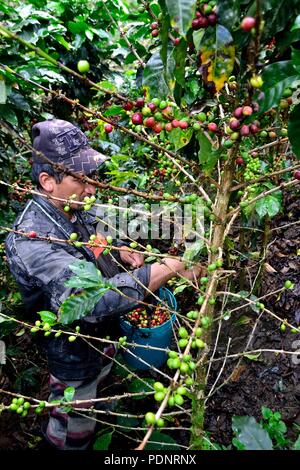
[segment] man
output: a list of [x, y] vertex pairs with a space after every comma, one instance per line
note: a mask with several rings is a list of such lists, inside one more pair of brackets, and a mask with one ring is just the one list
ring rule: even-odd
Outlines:
[[[72, 195], [76, 195], [76, 201], [84, 201], [85, 197], [95, 196], [95, 187], [62, 171], [58, 171], [41, 156], [46, 156], [51, 162], [61, 164], [76, 174], [92, 176], [107, 158], [90, 147], [84, 133], [69, 122], [54, 119], [35, 124], [32, 129], [33, 147], [37, 152], [33, 152], [32, 176], [37, 188], [45, 197], [35, 195], [15, 222], [13, 229], [30, 235], [28, 238], [13, 232], [8, 235], [6, 242], [7, 259], [11, 270], [19, 286], [27, 310], [31, 320], [36, 320], [36, 311], [49, 310], [57, 313], [62, 302], [71, 294], [76, 292], [75, 288], [66, 287], [65, 282], [74, 275], [69, 266], [77, 260], [85, 260], [95, 263], [102, 274], [110, 283], [117, 287], [120, 293], [110, 290], [104, 294], [91, 312], [79, 322], [81, 333], [87, 333], [95, 337], [104, 337], [117, 329], [119, 314], [133, 308], [148, 295], [148, 290], [154, 292], [174, 276], [181, 275], [189, 279], [200, 274], [200, 267], [193, 270], [185, 270], [184, 264], [176, 260], [165, 258], [161, 264], [144, 265], [143, 258], [140, 254], [133, 254], [125, 245], [123, 250], [114, 254], [114, 258], [102, 255], [101, 250], [93, 250], [85, 245], [41, 240], [40, 237], [48, 237], [61, 240], [70, 240], [71, 233], [77, 233], [77, 241], [88, 242], [91, 235], [95, 235], [94, 219], [77, 203], [70, 203], [70, 211], [65, 211], [66, 202]], [[43, 340], [47, 355], [50, 374], [50, 400], [62, 398], [65, 387], [72, 386], [76, 391], [73, 399], [88, 399], [96, 398], [97, 386], [108, 374], [113, 362], [107, 358], [115, 356], [114, 347], [100, 348], [97, 341], [98, 351], [79, 337], [75, 343], [70, 343], [66, 334], [56, 337], [52, 334]], [[95, 421], [75, 414], [62, 413], [58, 408], [52, 409], [46, 433], [47, 439], [58, 449], [86, 449], [91, 440], [95, 427]], [[121, 271], [113, 259], [135, 268], [130, 273]]]

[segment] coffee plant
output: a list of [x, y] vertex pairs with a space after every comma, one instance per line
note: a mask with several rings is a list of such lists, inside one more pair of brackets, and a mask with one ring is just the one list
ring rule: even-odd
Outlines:
[[[68, 282], [69, 287], [83, 289], [80, 295], [72, 294], [62, 305], [59, 312], [39, 312], [39, 317], [24, 318], [19, 292], [7, 269], [3, 243], [15, 217], [34, 190], [30, 180], [31, 126], [37, 122], [53, 117], [75, 122], [85, 131], [93, 147], [110, 156], [97, 181], [91, 180], [97, 189], [97, 196], [85, 199], [83, 211], [106, 209], [106, 215], [116, 213], [118, 221], [148, 220], [152, 204], [158, 204], [171, 223], [171, 235], [153, 238], [150, 230], [161, 227], [153, 220], [145, 233], [136, 238], [122, 234], [130, 251], [144, 254], [147, 264], [161, 259], [167, 251], [171, 257], [185, 260], [189, 267], [199, 262], [203, 267], [202, 277], [191, 281], [179, 277], [168, 282], [178, 301], [178, 310], [163, 305], [158, 307], [152, 317], [147, 318], [147, 299], [126, 317], [137, 328], [155, 328], [174, 314], [172, 345], [167, 349], [166, 365], [139, 373], [125, 364], [120, 353], [115, 360], [115, 374], [128, 386], [123, 398], [118, 395], [118, 426], [107, 426], [96, 441], [95, 448], [109, 448], [112, 437], [127, 433], [133, 448], [214, 449], [214, 439], [206, 433], [206, 414], [212, 397], [231, 380], [240, 367], [264, 358], [265, 353], [289, 358], [295, 368], [297, 353], [291, 345], [300, 335], [299, 321], [282, 301], [288, 303], [299, 283], [299, 270], [292, 268], [281, 271], [267, 291], [263, 289], [266, 277], [276, 271], [266, 259], [286, 211], [285, 201], [289, 198], [299, 199], [300, 162], [300, 1], [266, 0], [155, 0], [151, 1], [115, 0], [92, 2], [85, 0], [0, 0], [0, 72], [1, 246], [1, 337], [10, 342], [13, 334], [18, 338], [34, 335], [68, 335], [72, 344], [82, 334], [75, 322], [86, 315], [108, 289], [113, 288], [89, 262], [71, 266], [74, 276]], [[4, 382], [0, 384], [3, 409], [29, 419], [57, 405], [6, 387]], [[291, 338], [289, 347], [252, 347], [255, 331], [266, 317], [269, 322], [267, 327]], [[189, 230], [178, 238], [171, 238], [176, 226], [174, 212], [176, 205], [189, 206], [193, 222], [201, 222], [203, 230]], [[284, 422], [265, 409], [260, 431], [265, 434], [267, 429], [277, 447], [286, 445]], [[242, 349], [232, 349], [231, 338], [226, 336], [228, 321], [247, 326]], [[118, 344], [120, 352], [129, 349], [134, 355], [134, 345], [126, 335], [118, 338], [95, 338], [93, 343]], [[103, 257], [119, 249], [109, 234], [104, 240], [90, 239], [89, 246], [104, 247]], [[65, 410], [76, 410], [71, 389], [67, 391], [60, 405]], [[79, 249], [82, 245], [74, 232], [68, 241]], [[242, 423], [235, 416], [234, 431], [240, 437]], [[285, 228], [295, 224], [292, 211], [287, 214]], [[42, 239], [33, 227], [24, 236]], [[125, 210], [118, 205], [121, 195], [129, 203]], [[68, 212], [74, 199], [65, 200], [64, 210]], [[185, 440], [177, 440], [180, 427], [185, 431]], [[101, 412], [94, 409], [95, 416], [101, 421]]]

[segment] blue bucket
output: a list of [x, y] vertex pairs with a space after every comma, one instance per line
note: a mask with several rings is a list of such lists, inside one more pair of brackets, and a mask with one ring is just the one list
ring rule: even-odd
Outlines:
[[[170, 319], [161, 325], [150, 328], [138, 328], [132, 325], [124, 319], [121, 319], [120, 324], [121, 331], [126, 336], [128, 342], [162, 348], [164, 349], [169, 347], [171, 343], [173, 330], [172, 329], [172, 324], [177, 316], [174, 313]], [[167, 353], [163, 351], [157, 351], [152, 349], [148, 349], [136, 347], [127, 348], [134, 353], [137, 357], [124, 350], [123, 354], [124, 360], [130, 365], [137, 369], [146, 370], [152, 366], [159, 367], [165, 363], [167, 359]], [[161, 287], [156, 294], [159, 298], [167, 304], [171, 310], [177, 310], [177, 303], [175, 298], [171, 291], [165, 287]], [[140, 358], [147, 362], [148, 366], [138, 359]], [[154, 303], [156, 302], [149, 301], [149, 303]]]

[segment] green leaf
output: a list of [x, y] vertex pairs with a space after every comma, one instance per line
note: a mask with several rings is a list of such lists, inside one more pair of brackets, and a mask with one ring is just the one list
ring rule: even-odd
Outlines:
[[49, 323], [50, 326], [52, 326], [56, 324], [57, 322], [57, 316], [53, 312], [47, 311], [39, 311], [41, 312], [37, 312], [40, 316], [42, 321], [45, 323]]
[[263, 74], [263, 82], [264, 82], [262, 90], [265, 91], [270, 88], [274, 87], [277, 83], [282, 81], [287, 78], [295, 75], [295, 70], [291, 60], [283, 61], [275, 63], [265, 67]]
[[293, 446], [293, 449], [291, 450], [298, 450], [299, 452], [300, 448], [300, 434]]
[[109, 287], [101, 289], [91, 289], [83, 293], [77, 294], [73, 294], [64, 301], [61, 305], [59, 310], [61, 323], [65, 325], [70, 324], [76, 320], [78, 320], [91, 313], [97, 303], [100, 299], [109, 289]]
[[162, 21], [161, 19], [159, 30], [159, 35], [161, 42], [160, 55], [163, 63], [166, 68], [167, 61], [168, 47], [169, 41], [170, 19], [170, 17], [166, 11], [165, 0], [160, 0], [160, 4], [163, 14]]
[[148, 442], [145, 448], [145, 450], [176, 450], [178, 451], [182, 449], [178, 446], [178, 445], [175, 440], [168, 435], [162, 433], [158, 431], [154, 431], [151, 436], [150, 441], [152, 442]]
[[[152, 387], [156, 380], [152, 379], [143, 379], [143, 381], [137, 379], [130, 383], [128, 387], [128, 391], [131, 393], [151, 392], [153, 391], [153, 387]], [[131, 398], [138, 400], [145, 399], [145, 397], [141, 395], [141, 396], [133, 397]]]
[[214, 151], [213, 151], [211, 142], [210, 141], [206, 136], [204, 133], [198, 133], [197, 136], [200, 148], [198, 154], [199, 162], [203, 171], [205, 175], [209, 175], [215, 167], [216, 164], [218, 160], [218, 153]]
[[189, 287], [189, 284], [185, 283], [187, 284], [182, 284], [178, 286], [173, 290], [173, 294], [176, 295], [180, 293], [188, 287]]
[[4, 119], [4, 120], [13, 125], [16, 126], [18, 125], [18, 120], [16, 115], [14, 111], [6, 104], [0, 104], [0, 118]]
[[98, 437], [93, 445], [93, 450], [108, 450], [111, 442], [113, 433], [115, 431], [113, 431], [102, 434], [100, 437]]
[[88, 25], [85, 22], [81, 21], [76, 22], [70, 21], [67, 24], [67, 26], [70, 32], [74, 34], [75, 34], [86, 33], [84, 32], [88, 29]]
[[193, 41], [196, 51], [198, 51], [200, 50], [202, 41], [205, 33], [205, 29], [199, 29], [201, 30], [197, 30], [193, 31]]
[[143, 87], [145, 87], [148, 93], [151, 97], [165, 98], [169, 93], [169, 89], [164, 78], [164, 66], [159, 53], [154, 53], [147, 63], [143, 75]]
[[115, 116], [124, 113], [124, 111], [122, 107], [118, 105], [113, 105], [103, 113], [105, 117], [106, 115], [107, 117], [111, 116]]
[[298, 15], [295, 20], [294, 24], [291, 29], [291, 31], [294, 31], [300, 29], [300, 15]]
[[5, 104], [7, 100], [7, 88], [4, 80], [2, 79], [0, 79], [0, 104]]
[[176, 151], [180, 149], [188, 144], [193, 134], [193, 129], [189, 128], [185, 130], [183, 130], [179, 128], [173, 128], [171, 132], [167, 133], [170, 141], [174, 146]]
[[267, 215], [271, 218], [278, 214], [280, 211], [282, 207], [281, 202], [281, 197], [279, 198], [271, 194], [259, 200], [255, 203], [255, 209], [260, 219]]
[[69, 50], [73, 47], [72, 46], [69, 42], [68, 43], [62, 35], [54, 35], [55, 38], [59, 44], [60, 44], [68, 50]]
[[256, 353], [258, 354], [244, 354], [244, 358], [245, 357], [250, 360], [254, 361], [258, 361], [259, 358], [261, 353]]
[[87, 29], [85, 32], [86, 37], [91, 41], [93, 40], [94, 34], [90, 29]]
[[201, 249], [202, 250], [204, 245], [203, 240], [197, 240], [197, 241], [192, 243], [185, 251], [183, 257], [184, 260], [189, 261], [193, 261], [197, 259], [199, 254], [201, 253]]
[[267, 420], [273, 416], [273, 413], [271, 409], [267, 407], [263, 406], [262, 405], [261, 412], [264, 420]]
[[222, 0], [222, 1], [218, 3], [218, 21], [224, 26], [229, 29], [230, 29], [239, 21], [240, 17], [240, 1], [238, 0]]
[[14, 91], [9, 94], [9, 100], [14, 107], [15, 108], [24, 111], [29, 112], [31, 108], [30, 107], [28, 103], [22, 94], [16, 91]]
[[85, 261], [86, 260], [81, 260], [73, 263], [69, 267], [76, 276], [65, 282], [65, 285], [69, 287], [82, 288], [107, 287], [111, 285], [104, 281], [100, 272], [96, 267], [94, 263]]
[[293, 66], [297, 71], [300, 75], [300, 50], [296, 49], [292, 47], [291, 49], [292, 53], [292, 62]]
[[272, 442], [266, 430], [264, 430], [260, 424], [258, 424], [254, 417], [244, 416], [232, 416], [232, 428], [238, 439], [245, 447], [246, 450], [273, 450]]
[[174, 29], [178, 29], [180, 34], [181, 35], [185, 36], [188, 30], [190, 29], [192, 21], [195, 15], [196, 4], [195, 0], [166, 0], [166, 4], [171, 20], [171, 25]]
[[175, 62], [175, 66], [174, 73], [177, 83], [181, 85], [183, 88], [186, 84], [185, 75], [186, 53], [187, 55], [187, 42], [182, 38], [179, 44], [175, 47], [174, 46], [173, 54]]
[[223, 26], [218, 24], [215, 29], [207, 28], [201, 44], [201, 62], [202, 66], [205, 70], [205, 81], [214, 81], [217, 92], [221, 90], [231, 74], [233, 70], [235, 58], [235, 47], [233, 44], [233, 39], [229, 31]]
[[[263, 32], [263, 40], [267, 40], [282, 31], [287, 27], [289, 22], [293, 21], [295, 17], [299, 12], [299, 4], [298, 0], [289, 0], [288, 6], [289, 8], [287, 10], [287, 5], [285, 0], [264, 0], [262, 3], [262, 10], [264, 19], [266, 20], [264, 25]], [[253, 17], [255, 14], [255, 5], [253, 5]]]
[[297, 157], [300, 158], [300, 134], [299, 130], [300, 120], [300, 104], [299, 104], [294, 107], [294, 108], [290, 114], [289, 119], [288, 129], [288, 133], [289, 139], [291, 143], [293, 152], [294, 152]]
[[67, 387], [64, 391], [64, 397], [65, 401], [69, 402], [73, 400], [75, 393], [75, 388], [71, 386], [69, 387]]
[[293, 66], [292, 61], [284, 61], [269, 65], [266, 67], [263, 74], [263, 78], [264, 84], [262, 90], [257, 100], [259, 104], [259, 112], [260, 114], [264, 113], [273, 107], [277, 107], [282, 97], [284, 89], [293, 84], [297, 81], [299, 81], [299, 76], [297, 72]]

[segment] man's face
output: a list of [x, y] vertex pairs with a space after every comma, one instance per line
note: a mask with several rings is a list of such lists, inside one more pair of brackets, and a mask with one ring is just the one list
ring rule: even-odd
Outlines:
[[[74, 194], [76, 194], [76, 200], [82, 202], [86, 196], [91, 197], [89, 196], [95, 195], [96, 191], [95, 186], [91, 185], [92, 184], [82, 182], [82, 180], [74, 178], [73, 176], [67, 175], [63, 179], [60, 183], [54, 183], [53, 192], [50, 194], [55, 197], [64, 199], [68, 199]], [[74, 203], [70, 205], [73, 210], [79, 210], [83, 208], [83, 205]], [[56, 205], [63, 207], [66, 205], [66, 202], [62, 202], [57, 201]]]

